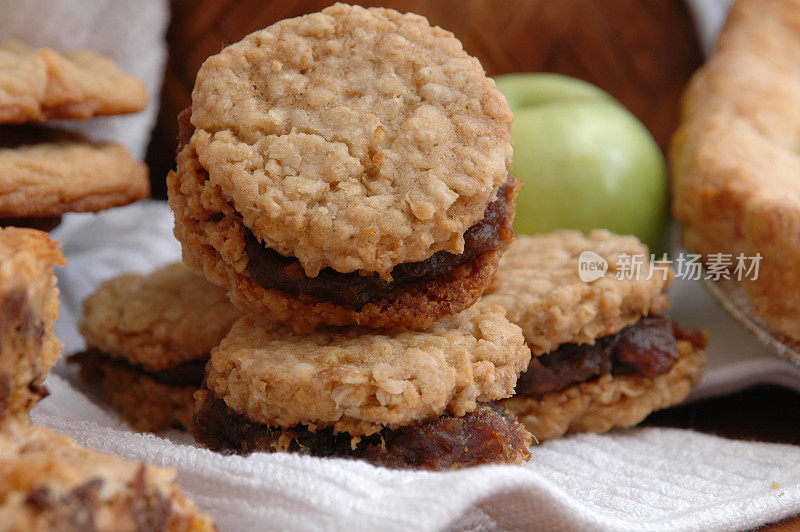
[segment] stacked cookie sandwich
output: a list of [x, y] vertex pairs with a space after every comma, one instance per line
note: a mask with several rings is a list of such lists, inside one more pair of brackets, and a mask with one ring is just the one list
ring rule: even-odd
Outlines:
[[197, 392], [192, 434], [210, 448], [239, 452], [291, 450], [321, 456], [357, 457], [388, 466], [445, 469], [483, 463], [517, 463], [529, 458], [530, 435], [494, 401], [509, 397], [530, 356], [519, 328], [508, 321], [502, 307], [474, 304], [492, 280], [499, 258], [511, 241], [517, 182], [509, 175], [511, 115], [507, 103], [477, 61], [465, 53], [458, 39], [416, 15], [338, 4], [319, 13], [277, 23], [210, 57], [199, 70], [190, 109], [182, 115], [177, 171], [168, 176], [169, 199], [185, 263], [225, 290], [233, 304], [248, 314], [237, 321], [219, 346], [211, 350], [203, 389]]
[[92, 141], [79, 134], [53, 129], [36, 123], [52, 119], [85, 119], [95, 116], [131, 113], [144, 110], [148, 99], [144, 84], [134, 76], [121, 72], [113, 62], [93, 52], [82, 50], [62, 55], [47, 48], [34, 49], [17, 42], [0, 42], [0, 225], [26, 226], [48, 229], [57, 225], [60, 216], [67, 212], [93, 212], [125, 204], [145, 197], [150, 193], [147, 166], [135, 160], [124, 146]]
[[[665, 291], [673, 275], [666, 264], [651, 263], [648, 249], [635, 238], [597, 230], [586, 236], [576, 231], [560, 231], [539, 237], [519, 236], [502, 259], [496, 277], [481, 302], [501, 305], [507, 309], [509, 318], [521, 327], [533, 356], [531, 363], [518, 382], [515, 396], [502, 402], [541, 441], [580, 431], [604, 432], [614, 427], [627, 427], [640, 423], [651, 411], [681, 403], [700, 380], [706, 363], [703, 351], [707, 340], [703, 332], [678, 325], [661, 314], [669, 307]], [[581, 254], [589, 251], [609, 266], [604, 275], [588, 282], [581, 279], [579, 268]]]
[[65, 262], [56, 244], [43, 232], [31, 229], [0, 228], [0, 528], [7, 530], [39, 530], [72, 529], [90, 530], [157, 529], [181, 531], [215, 529], [209, 518], [199, 513], [193, 502], [185, 498], [173, 483], [174, 471], [133, 463], [84, 448], [65, 436], [55, 434], [31, 422], [28, 412], [46, 393], [42, 382], [60, 354], [61, 344], [54, 335], [54, 322], [58, 314], [58, 292], [53, 267]]

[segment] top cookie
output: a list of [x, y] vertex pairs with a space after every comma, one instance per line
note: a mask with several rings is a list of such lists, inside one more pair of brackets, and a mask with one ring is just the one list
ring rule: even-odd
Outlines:
[[319, 13], [282, 21], [249, 36], [208, 59], [200, 69], [192, 96], [192, 123], [196, 129], [190, 141], [211, 181], [263, 244], [286, 256], [297, 257], [307, 276], [314, 277], [325, 266], [340, 272], [367, 271], [387, 276], [396, 264], [425, 260], [437, 251], [462, 252], [464, 232], [483, 217], [485, 209], [507, 177], [512, 155], [510, 131], [512, 115], [503, 96], [475, 58], [469, 56], [451, 33], [430, 25], [424, 17], [389, 10], [337, 4]]
[[530, 362], [530, 354], [519, 328], [508, 321], [501, 307], [479, 304], [460, 313], [440, 320], [424, 331], [397, 330], [373, 331], [361, 328], [322, 329], [308, 335], [299, 335], [252, 315], [247, 315], [237, 322], [220, 345], [213, 350], [207, 369], [207, 386], [232, 409], [258, 423], [286, 427], [304, 424], [314, 428], [333, 427], [335, 431], [360, 436], [377, 432], [384, 426], [395, 428], [434, 418], [446, 412], [458, 417], [476, 409], [477, 404], [507, 397], [512, 394], [519, 374]]
[[110, 60], [92, 51], [82, 50], [61, 54], [47, 48], [35, 49], [16, 41], [0, 42], [0, 123], [20, 123], [53, 119], [84, 119], [99, 115], [115, 115], [141, 111], [146, 107], [148, 100], [147, 90], [142, 82], [134, 76], [123, 72]]
[[[480, 301], [505, 307], [508, 311], [508, 318], [521, 327], [533, 354], [537, 356], [551, 351], [565, 343], [593, 343], [597, 338], [613, 334], [634, 323], [644, 315], [666, 309], [667, 299], [663, 292], [671, 281], [673, 273], [669, 270], [665, 281], [662, 269], [649, 272], [650, 256], [647, 247], [634, 237], [616, 235], [605, 230], [596, 230], [586, 236], [577, 231], [560, 231], [535, 237], [520, 235], [501, 259], [494, 281]], [[586, 250], [592, 251], [607, 261], [608, 269], [604, 276], [591, 282], [583, 282], [579, 276], [579, 256]], [[628, 270], [622, 270], [617, 280], [617, 273], [626, 255], [639, 257], [643, 261], [638, 279]]]
[[124, 359], [152, 371], [168, 369], [187, 361], [205, 359], [213, 347], [217, 346], [232, 325], [242, 315], [229, 302], [223, 290], [209, 283], [179, 262], [161, 268], [148, 275], [126, 274], [104, 282], [95, 292], [84, 301], [84, 312], [80, 327], [89, 347], [95, 348], [112, 357]]

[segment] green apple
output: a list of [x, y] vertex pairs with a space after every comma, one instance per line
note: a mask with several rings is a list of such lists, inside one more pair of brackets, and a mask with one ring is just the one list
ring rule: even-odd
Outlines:
[[513, 112], [530, 106], [561, 101], [590, 100], [616, 101], [611, 95], [594, 85], [576, 78], [554, 73], [515, 73], [501, 75], [494, 78], [498, 87], [506, 98]]
[[603, 91], [582, 81], [550, 74], [525, 74], [498, 81], [498, 87], [510, 93], [515, 116], [512, 131], [514, 154], [512, 173], [524, 183], [518, 199], [514, 228], [520, 234], [536, 234], [562, 228], [577, 229], [587, 232], [595, 228], [606, 228], [616, 233], [636, 235], [656, 253], [666, 251], [669, 220], [667, 175], [663, 155], [649, 132], [629, 111]]

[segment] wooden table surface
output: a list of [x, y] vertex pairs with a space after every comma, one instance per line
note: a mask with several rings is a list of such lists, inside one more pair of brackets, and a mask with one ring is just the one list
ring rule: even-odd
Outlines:
[[[579, 77], [596, 84], [611, 93], [645, 123], [663, 150], [675, 128], [680, 92], [694, 70], [701, 64], [702, 57], [687, 9], [681, 0], [435, 0], [395, 0], [386, 2], [364, 1], [361, 5], [380, 5], [426, 15], [432, 22], [454, 32], [469, 53], [479, 58], [489, 75], [526, 71], [551, 71]], [[174, 166], [176, 114], [188, 105], [196, 71], [206, 57], [217, 52], [220, 48], [278, 20], [320, 10], [333, 1], [307, 0], [173, 0], [173, 18], [168, 34], [170, 53], [157, 125], [147, 156], [152, 172], [154, 196], [163, 197], [165, 173]], [[644, 422], [649, 425], [689, 428], [732, 438], [800, 444], [800, 394], [768, 387], [654, 413]], [[769, 530], [800, 530], [800, 517], [764, 527]]]

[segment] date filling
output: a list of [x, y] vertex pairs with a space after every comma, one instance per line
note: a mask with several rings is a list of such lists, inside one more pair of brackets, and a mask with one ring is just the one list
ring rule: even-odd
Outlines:
[[130, 363], [126, 360], [110, 356], [98, 349], [89, 347], [86, 351], [75, 353], [67, 358], [68, 364], [78, 364], [81, 369], [81, 378], [87, 382], [99, 382], [102, 378], [104, 366], [109, 364], [145, 375], [162, 384], [170, 386], [195, 386], [200, 387], [204, 378], [204, 369], [207, 358], [188, 361], [171, 368], [155, 371], [147, 369], [139, 365]]
[[458, 418], [447, 415], [417, 425], [392, 430], [385, 428], [378, 433], [364, 437], [354, 445], [351, 436], [345, 433], [335, 434], [331, 428], [312, 431], [302, 426], [287, 428], [273, 427], [253, 422], [232, 410], [209, 390], [203, 389], [195, 394], [196, 405], [194, 418], [190, 430], [197, 441], [213, 450], [239, 453], [288, 451], [323, 457], [357, 458], [387, 467], [444, 470], [491, 463], [519, 464], [530, 459], [531, 435], [503, 408], [494, 404], [481, 404], [475, 411]]
[[306, 276], [297, 258], [284, 256], [260, 243], [249, 230], [245, 233], [246, 253], [249, 259], [247, 270], [250, 275], [262, 288], [280, 290], [287, 293], [308, 295], [333, 302], [344, 307], [357, 310], [374, 301], [391, 299], [403, 290], [412, 289], [436, 279], [445, 277], [458, 267], [473, 262], [481, 255], [506, 246], [513, 240], [513, 211], [517, 185], [516, 179], [510, 176], [507, 182], [498, 190], [497, 199], [487, 206], [483, 219], [468, 229], [464, 235], [465, 244], [463, 253], [457, 254], [440, 251], [423, 261], [398, 264], [391, 272], [392, 281], [388, 282], [376, 274], [362, 275], [358, 272], [342, 273], [326, 267], [313, 279]]
[[593, 344], [564, 344], [554, 351], [532, 359], [528, 368], [518, 379], [516, 395], [539, 398], [549, 393], [561, 391], [573, 385], [588, 381], [605, 374], [620, 375], [635, 375], [651, 378], [668, 373], [679, 358], [677, 344], [679, 340], [689, 341], [695, 348], [703, 349], [707, 340], [701, 330], [682, 327], [663, 316], [655, 315], [642, 318], [634, 324], [621, 330], [615, 334], [600, 338]]

